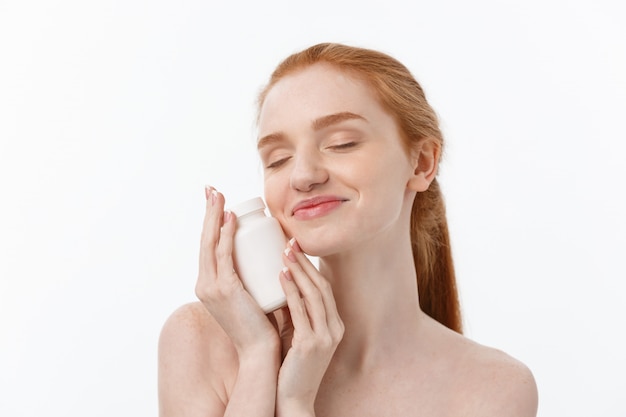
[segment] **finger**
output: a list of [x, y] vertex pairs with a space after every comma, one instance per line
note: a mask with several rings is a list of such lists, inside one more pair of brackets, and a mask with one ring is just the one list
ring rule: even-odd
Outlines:
[[286, 297], [289, 312], [293, 326], [299, 332], [308, 333], [312, 332], [311, 324], [310, 323], [304, 301], [301, 297], [300, 291], [294, 281], [291, 273], [286, 266], [280, 273], [280, 282]]
[[325, 309], [325, 314], [328, 326], [339, 331], [343, 331], [343, 323], [340, 318], [337, 308], [331, 285], [328, 281], [311, 262], [301, 250], [295, 238], [292, 238], [289, 242], [289, 244], [293, 250], [295, 258], [302, 269], [310, 278], [318, 289], [321, 295]]
[[302, 266], [298, 261], [296, 255], [290, 246], [284, 252], [284, 261], [288, 268], [298, 288], [304, 299], [309, 318], [313, 330], [318, 330], [327, 326], [326, 315], [326, 310], [323, 297], [319, 289], [311, 279], [311, 278], [305, 271]]
[[215, 214], [213, 208], [215, 204], [215, 189], [207, 185], [204, 188], [204, 193], [206, 197], [206, 204], [204, 216], [204, 220], [202, 222], [202, 232], [200, 235], [200, 269], [211, 270], [211, 256], [215, 249], [219, 235], [219, 230], [213, 226]]
[[[222, 209], [219, 207], [223, 207], [223, 198], [213, 187], [207, 186], [205, 188], [206, 203], [205, 214], [203, 221], [203, 225], [201, 238], [201, 242], [207, 247], [211, 246], [214, 248], [219, 238], [220, 227], [222, 219]], [[213, 253], [210, 250], [208, 254]]]
[[196, 294], [200, 300], [204, 300], [210, 297], [210, 291], [214, 286], [217, 275], [216, 257], [215, 252], [219, 238], [222, 219], [223, 207], [224, 202], [223, 198], [213, 187], [205, 186], [206, 210], [203, 222], [201, 237], [199, 260], [199, 272], [196, 284]]
[[310, 276], [317, 285], [318, 281], [317, 277], [321, 277], [318, 270], [311, 262], [303, 252], [295, 238], [291, 238], [288, 243], [288, 244], [292, 249], [296, 258], [304, 271]]
[[216, 250], [217, 262], [217, 275], [219, 280], [223, 280], [223, 284], [231, 284], [238, 280], [234, 271], [233, 254], [233, 248], [236, 225], [236, 216], [231, 211], [225, 211], [223, 217], [223, 225]]

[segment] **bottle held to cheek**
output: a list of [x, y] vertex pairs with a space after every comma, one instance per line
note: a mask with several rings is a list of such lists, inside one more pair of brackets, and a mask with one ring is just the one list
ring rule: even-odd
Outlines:
[[287, 240], [278, 221], [272, 217], [266, 216], [265, 211], [266, 206], [262, 198], [257, 197], [238, 204], [230, 209], [237, 217], [237, 227], [234, 239], [233, 257], [236, 270], [245, 288], [266, 314], [286, 305], [286, 299], [279, 280], [279, 275], [283, 267], [282, 253], [286, 245]]

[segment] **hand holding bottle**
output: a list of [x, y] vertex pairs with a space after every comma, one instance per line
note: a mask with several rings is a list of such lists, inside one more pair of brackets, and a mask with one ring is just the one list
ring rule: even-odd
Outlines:
[[199, 272], [196, 288], [196, 295], [229, 336], [240, 356], [245, 355], [249, 352], [279, 352], [280, 344], [277, 332], [262, 310], [246, 290], [234, 269], [233, 258], [233, 245], [236, 227], [236, 217], [232, 212], [224, 212], [224, 196], [211, 187], [206, 187], [205, 192], [207, 201], [201, 241]]

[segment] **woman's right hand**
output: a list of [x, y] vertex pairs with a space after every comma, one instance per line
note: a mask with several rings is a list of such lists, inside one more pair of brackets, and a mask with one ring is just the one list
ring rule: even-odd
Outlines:
[[255, 355], [261, 352], [272, 352], [278, 356], [280, 352], [280, 341], [277, 331], [258, 305], [246, 290], [234, 269], [233, 260], [233, 243], [236, 226], [236, 218], [232, 212], [224, 212], [224, 196], [208, 185], [205, 189], [206, 199], [206, 209], [201, 240], [199, 273], [195, 291], [197, 296], [211, 314], [229, 336], [241, 358], [248, 353]]

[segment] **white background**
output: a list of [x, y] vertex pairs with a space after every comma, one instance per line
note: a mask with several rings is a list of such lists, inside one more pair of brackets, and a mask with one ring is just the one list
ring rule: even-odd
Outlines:
[[467, 335], [479, 342], [500, 348], [526, 363], [534, 371], [540, 392], [540, 416], [626, 416], [624, 316], [626, 230], [624, 194], [626, 122], [626, 16], [619, 1], [383, 1], [240, 2], [119, 0], [115, 1], [0, 1], [0, 416], [148, 416], [157, 414], [156, 380], [157, 340], [162, 323], [177, 306], [193, 300], [205, 182], [221, 189], [231, 203], [262, 193], [260, 167], [255, 154], [254, 105], [256, 94], [280, 59], [315, 42], [334, 41], [383, 50], [404, 62], [421, 82], [440, 117], [448, 146], [440, 177], [447, 200]]

